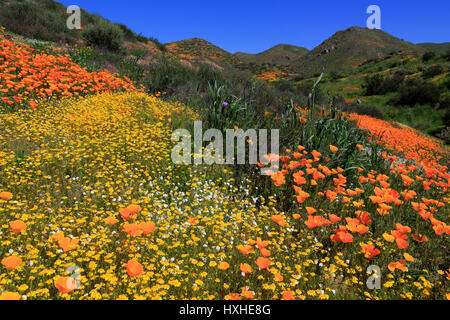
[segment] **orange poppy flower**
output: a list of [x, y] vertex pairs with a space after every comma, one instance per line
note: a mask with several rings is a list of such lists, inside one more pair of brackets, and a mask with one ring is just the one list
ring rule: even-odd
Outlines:
[[270, 162], [276, 162], [280, 159], [279, 155], [273, 154], [268, 154], [264, 156], [265, 159]]
[[[296, 161], [291, 161], [288, 166], [289, 169], [292, 170], [293, 170], [300, 166], [300, 162]], [[294, 153], [294, 157], [295, 157], [297, 153]]]
[[308, 198], [310, 197], [310, 194], [306, 192], [302, 191], [304, 190], [299, 189], [297, 192], [297, 197], [296, 195], [297, 202], [301, 204], [302, 203]]
[[127, 222], [122, 225], [122, 227], [123, 231], [132, 236], [138, 236], [142, 235], [143, 231], [140, 226], [139, 224], [134, 224], [136, 223], [131, 224]]
[[64, 233], [61, 231], [59, 231], [52, 235], [49, 239], [49, 241], [59, 241], [64, 238]]
[[379, 249], [375, 248], [375, 246], [371, 244], [368, 244], [360, 243], [361, 247], [362, 247], [362, 251], [367, 259], [371, 259], [380, 254], [381, 253]]
[[409, 246], [409, 243], [403, 239], [401, 238], [396, 238], [395, 240], [397, 245], [400, 250], [405, 248]]
[[229, 299], [232, 300], [242, 300], [242, 298], [240, 294], [238, 293], [230, 293], [229, 295]]
[[127, 207], [119, 210], [119, 212], [124, 220], [127, 221], [133, 219], [135, 219], [137, 214], [141, 211], [141, 207], [138, 205], [131, 205]]
[[359, 177], [360, 183], [364, 183], [368, 181], [369, 179], [362, 176]]
[[408, 253], [404, 253], [403, 255], [406, 261], [410, 262], [414, 262], [415, 261], [414, 257], [413, 257], [409, 254]]
[[392, 272], [396, 269], [398, 269], [405, 272], [406, 270], [407, 272], [406, 262], [403, 260], [399, 260], [401, 261], [389, 263], [388, 265], [388, 269]]
[[0, 192], [0, 198], [6, 201], [11, 199], [13, 196], [13, 194], [9, 192]]
[[267, 249], [265, 248], [261, 248], [260, 251], [261, 255], [265, 257], [270, 256], [271, 252]]
[[218, 265], [218, 268], [223, 271], [227, 270], [229, 268], [229, 264], [226, 262], [222, 262], [224, 261], [220, 262]]
[[155, 231], [156, 229], [155, 223], [151, 222], [143, 222], [139, 224], [139, 227], [145, 235], [148, 235]]
[[440, 223], [442, 224], [434, 225], [433, 228], [434, 230], [436, 235], [449, 234], [450, 234], [450, 226], [448, 226], [444, 223]]
[[399, 223], [398, 224], [397, 222], [396, 227], [399, 232], [404, 234], [409, 233], [411, 232], [411, 228], [407, 226], [405, 226]]
[[261, 270], [267, 269], [270, 265], [271, 264], [271, 260], [267, 258], [263, 257], [258, 257], [256, 261], [256, 263], [260, 269]]
[[12, 292], [6, 291], [1, 294], [0, 295], [0, 301], [13, 300], [21, 300], [22, 298], [20, 294], [16, 292]]
[[272, 175], [271, 174], [271, 178], [274, 182], [275, 186], [279, 187], [280, 186], [286, 183], [285, 176], [282, 171], [278, 171], [278, 172]]
[[127, 272], [128, 274], [131, 278], [139, 276], [143, 273], [143, 267], [136, 259], [132, 259], [128, 261], [127, 266]]
[[313, 156], [315, 161], [318, 161], [319, 159], [322, 155], [321, 153], [315, 150], [314, 149], [311, 153]]
[[261, 238], [257, 238], [256, 244], [258, 248], [259, 249], [261, 249], [266, 248], [269, 244], [269, 242], [267, 241], [262, 241]]
[[316, 169], [313, 173], [313, 179], [315, 180], [319, 180], [325, 178], [325, 175], [319, 171], [317, 170]]
[[17, 220], [10, 222], [10, 227], [12, 232], [14, 233], [18, 233], [24, 231], [26, 227], [26, 224], [21, 220]]
[[341, 220], [341, 218], [336, 215], [332, 214], [329, 214], [329, 218], [332, 223], [335, 223]]
[[401, 193], [405, 200], [409, 200], [414, 198], [417, 194], [415, 191], [411, 190], [406, 190], [402, 192]]
[[20, 257], [14, 256], [9, 256], [11, 257], [4, 258], [1, 262], [4, 267], [9, 270], [12, 270], [18, 267], [22, 264], [22, 260]]
[[34, 109], [36, 109], [38, 105], [36, 102], [32, 101], [29, 102], [31, 108]]
[[240, 270], [245, 274], [249, 274], [253, 272], [253, 270], [249, 264], [245, 263], [244, 263], [240, 265]]
[[427, 242], [428, 240], [428, 239], [425, 235], [419, 234], [412, 234], [411, 237], [417, 242]]
[[59, 277], [55, 282], [55, 286], [61, 294], [64, 294], [69, 293], [76, 289], [76, 282], [74, 278], [70, 277]]
[[243, 287], [241, 292], [241, 296], [247, 299], [253, 299], [255, 295], [255, 292], [253, 291], [248, 290], [246, 287]]
[[331, 240], [334, 242], [338, 242], [340, 241], [344, 243], [349, 243], [353, 242], [353, 238], [352, 234], [346, 231], [337, 231], [336, 234], [331, 236]]
[[327, 190], [325, 194], [326, 194], [326, 196], [329, 200], [329, 201], [333, 202], [336, 198], [337, 197], [337, 193], [330, 190]]
[[113, 225], [117, 223], [120, 220], [118, 220], [114, 217], [112, 216], [110, 216], [106, 218], [105, 217], [104, 222], [109, 225]]
[[278, 224], [278, 225], [282, 227], [286, 225], [286, 221], [284, 219], [281, 215], [275, 215], [271, 217], [272, 221], [273, 221]]
[[340, 149], [335, 146], [331, 145], [330, 145], [329, 147], [331, 152], [336, 152]]
[[294, 183], [298, 184], [296, 185], [301, 185], [306, 184], [306, 179], [303, 177], [304, 173], [303, 171], [301, 171], [294, 173], [292, 176], [294, 180]]
[[249, 254], [253, 252], [253, 248], [249, 245], [239, 245], [238, 244], [237, 249], [240, 251], [245, 255]]
[[67, 252], [76, 249], [76, 248], [78, 244], [78, 240], [76, 239], [72, 239], [69, 237], [64, 237], [58, 241], [58, 245], [62, 248], [64, 252]]
[[289, 291], [284, 291], [282, 295], [282, 299], [285, 300], [295, 300], [294, 293], [292, 291], [288, 290]]

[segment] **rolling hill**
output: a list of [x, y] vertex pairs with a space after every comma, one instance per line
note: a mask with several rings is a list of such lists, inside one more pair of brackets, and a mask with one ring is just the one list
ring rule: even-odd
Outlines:
[[198, 59], [200, 57], [208, 59], [223, 65], [224, 64], [231, 66], [236, 66], [240, 64], [240, 60], [236, 57], [230, 53], [211, 43], [205, 40], [198, 38], [194, 38], [185, 40], [178, 41], [166, 44], [167, 49], [172, 53], [176, 54], [185, 59], [190, 60]]
[[431, 51], [437, 54], [443, 54], [449, 51], [450, 49], [450, 42], [446, 42], [444, 43], [421, 43], [415, 44], [419, 47], [427, 51]]
[[299, 74], [303, 76], [310, 76], [316, 73], [324, 71], [326, 72], [339, 71], [356, 67], [369, 60], [385, 57], [395, 52], [400, 53], [412, 53], [419, 54], [424, 52], [424, 49], [409, 42], [404, 41], [380, 30], [370, 30], [366, 28], [352, 27], [346, 30], [338, 32], [305, 55], [295, 61], [291, 65], [291, 72]]
[[238, 52], [234, 54], [239, 59], [246, 63], [252, 63], [261, 64], [268, 63], [276, 65], [289, 65], [293, 61], [305, 55], [309, 50], [305, 48], [297, 46], [286, 44], [279, 44], [263, 52], [256, 54], [251, 54], [242, 52]]

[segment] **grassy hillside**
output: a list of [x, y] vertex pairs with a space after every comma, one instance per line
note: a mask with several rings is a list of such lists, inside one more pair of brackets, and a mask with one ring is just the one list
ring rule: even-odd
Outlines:
[[[397, 123], [357, 114], [366, 102], [392, 98], [392, 109], [418, 101], [429, 104], [424, 112], [444, 110], [448, 91], [449, 58], [445, 55], [391, 54], [383, 58], [369, 60], [357, 67], [306, 79], [280, 71], [264, 82], [237, 68], [218, 68], [203, 64], [186, 64], [178, 43], [167, 51], [165, 47], [120, 37], [114, 25], [106, 22], [88, 28], [79, 46], [23, 38], [0, 27], [0, 300], [281, 300], [349, 300], [450, 299], [448, 252], [449, 218], [449, 150], [439, 140]], [[262, 150], [264, 133], [242, 139], [243, 150], [256, 148], [258, 159], [229, 157], [224, 165], [221, 146], [235, 145], [235, 138], [227, 135], [234, 127], [234, 134], [251, 129], [266, 129], [270, 136], [270, 150]], [[228, 67], [234, 63], [228, 55], [205, 41], [194, 39], [180, 46], [205, 59]], [[189, 150], [196, 120], [201, 120], [204, 138], [198, 147], [202, 152]], [[368, 290], [368, 270], [376, 266], [381, 290]], [[348, 99], [363, 99], [358, 107]], [[214, 128], [211, 144], [205, 136]], [[182, 314], [175, 308], [169, 309], [169, 314]], [[191, 163], [201, 157], [205, 164]], [[105, 66], [119, 73], [100, 70]], [[281, 74], [286, 80], [274, 81]], [[94, 41], [86, 47], [84, 41]]]
[[238, 52], [233, 54], [238, 58], [244, 62], [249, 63], [263, 64], [266, 63], [277, 65], [289, 65], [293, 61], [305, 55], [309, 50], [302, 47], [285, 44], [280, 44], [258, 54], [251, 54], [242, 52]]
[[198, 38], [189, 39], [165, 44], [169, 51], [178, 55], [183, 58], [189, 59], [191, 60], [200, 57], [206, 58], [216, 62], [230, 66], [235, 66], [239, 65], [240, 61], [237, 57], [233, 56], [232, 54], [205, 40]]
[[413, 53], [419, 54], [425, 51], [411, 43], [403, 41], [380, 30], [371, 30], [364, 28], [352, 27], [344, 31], [340, 31], [336, 33], [331, 37], [299, 59], [291, 64], [291, 72], [299, 74], [303, 76], [311, 76], [316, 73], [323, 72], [339, 71], [357, 67], [368, 60], [385, 57], [394, 52]]
[[444, 54], [450, 51], [450, 42], [446, 42], [444, 43], [421, 43], [415, 44], [419, 47], [427, 51], [431, 51], [435, 53], [436, 54]]
[[[448, 129], [450, 125], [449, 118], [450, 61], [448, 55], [436, 55], [423, 61], [426, 55], [406, 54], [399, 54], [395, 53], [379, 59], [370, 60], [357, 67], [339, 71], [335, 71], [325, 74], [320, 88], [323, 92], [340, 98], [340, 103], [344, 109], [363, 114], [369, 114], [384, 119], [397, 121], [420, 130], [440, 137], [449, 143]], [[311, 86], [316, 77], [300, 78], [292, 75], [289, 80], [275, 82], [275, 85], [301, 88]]]
[[[309, 90], [320, 72], [325, 71], [325, 76], [318, 92], [318, 101], [326, 103], [327, 93], [340, 97], [343, 108], [401, 122], [449, 141], [448, 108], [450, 99], [449, 86], [448, 43], [437, 44], [425, 43], [415, 45], [392, 36], [382, 31], [354, 27], [338, 32], [311, 51], [301, 47], [282, 44], [255, 55], [242, 53], [232, 54], [203, 39], [195, 38], [162, 45], [156, 38], [147, 38], [137, 34], [125, 26], [113, 23], [97, 15], [83, 12], [83, 31], [71, 31], [65, 28], [66, 11], [64, 5], [50, 0], [28, 0], [24, 1], [0, 1], [0, 25], [4, 25], [13, 37], [30, 43], [33, 48], [52, 50], [58, 48], [69, 55], [72, 60], [92, 73], [106, 69], [127, 76], [136, 84], [153, 93], [164, 92], [167, 96], [194, 106], [204, 105], [208, 90], [207, 84], [215, 81], [230, 88], [234, 95], [248, 95], [248, 90], [256, 85], [258, 89], [251, 94], [261, 108], [277, 109], [292, 98], [296, 104], [306, 104]], [[375, 80], [383, 87], [390, 82], [397, 82], [397, 86], [368, 93], [365, 87], [369, 81]], [[427, 94], [412, 95], [410, 90], [418, 87]], [[408, 83], [409, 79], [417, 79], [418, 83]], [[415, 99], [404, 99], [409, 95]], [[361, 104], [355, 103], [359, 99]]]
[[[10, 31], [28, 38], [46, 41], [73, 43], [86, 41], [85, 37], [86, 33], [78, 30], [70, 30], [66, 27], [67, 13], [67, 7], [61, 3], [51, 0], [0, 0], [0, 23]], [[137, 34], [124, 25], [113, 23], [96, 14], [91, 14], [81, 8], [82, 24], [83, 29], [97, 28], [106, 26], [116, 32], [122, 39], [133, 41], [147, 42], [149, 39]]]

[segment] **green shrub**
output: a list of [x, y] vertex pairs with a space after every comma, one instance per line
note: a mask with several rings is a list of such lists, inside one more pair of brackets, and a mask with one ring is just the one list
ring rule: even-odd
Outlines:
[[450, 49], [446, 51], [447, 52], [443, 54], [442, 57], [448, 61], [450, 61]]
[[415, 69], [411, 68], [403, 68], [405, 69], [400, 69], [395, 72], [394, 75], [399, 76], [404, 76], [413, 74], [417, 72]]
[[124, 34], [121, 28], [114, 24], [102, 21], [97, 24], [89, 25], [83, 30], [83, 36], [87, 43], [89, 45], [109, 50], [115, 52], [121, 51], [123, 47]]
[[29, 2], [11, 2], [9, 5], [9, 13], [10, 17], [16, 20], [20, 20], [23, 21], [28, 20], [30, 16], [34, 16], [34, 5]]
[[427, 82], [420, 78], [415, 78], [404, 81], [400, 86], [398, 92], [398, 96], [394, 99], [394, 103], [398, 105], [404, 105], [413, 106], [417, 104], [425, 105], [428, 104], [432, 106], [436, 105], [439, 101], [441, 90], [439, 86], [431, 82]]
[[64, 16], [60, 15], [57, 11], [46, 10], [41, 13], [43, 14], [39, 16], [39, 21], [42, 25], [46, 27], [47, 32], [51, 34], [61, 34], [65, 32], [66, 32], [67, 28], [66, 24], [66, 20]]
[[123, 24], [116, 23], [115, 25], [116, 25], [123, 31], [125, 39], [134, 42], [141, 42], [145, 43], [149, 40], [144, 36], [143, 37], [140, 33], [139, 35], [125, 25]]
[[449, 110], [450, 108], [450, 94], [448, 91], [446, 94], [442, 94], [439, 104], [439, 105], [441, 109], [445, 109]]
[[148, 38], [144, 36], [141, 33], [136, 35], [136, 40], [139, 42], [146, 43], [150, 40]]
[[444, 141], [447, 145], [450, 145], [450, 126], [446, 126], [438, 135], [438, 137]]
[[122, 31], [125, 39], [130, 40], [135, 40], [136, 38], [136, 33], [127, 27], [126, 25], [117, 23], [115, 25], [119, 27]]
[[450, 77], [448, 76], [447, 76], [442, 85], [444, 85], [442, 86], [448, 90], [450, 90]]
[[335, 80], [343, 78], [344, 76], [343, 74], [336, 71], [331, 71], [329, 75], [332, 80]]
[[86, 69], [90, 72], [96, 72], [101, 70], [106, 67], [105, 63], [105, 59], [103, 56], [99, 55], [97, 51], [91, 48], [87, 47], [69, 47], [69, 54], [72, 61], [77, 64]]
[[378, 74], [374, 74], [376, 75], [370, 75], [364, 78], [364, 84], [363, 82], [362, 87], [364, 90], [364, 95], [369, 96], [378, 94], [380, 90], [380, 88], [384, 79], [382, 75]]
[[404, 77], [401, 73], [396, 73], [390, 77], [384, 77], [380, 74], [370, 76], [370, 75], [365, 78], [362, 86], [364, 90], [366, 96], [377, 95], [382, 95], [388, 93], [397, 91], [400, 85], [403, 81]]
[[432, 78], [442, 73], [443, 73], [444, 69], [441, 65], [435, 65], [425, 68], [422, 75], [424, 79], [427, 79]]
[[422, 61], [425, 62], [426, 62], [430, 60], [436, 56], [436, 54], [432, 51], [428, 51], [424, 53], [422, 57]]

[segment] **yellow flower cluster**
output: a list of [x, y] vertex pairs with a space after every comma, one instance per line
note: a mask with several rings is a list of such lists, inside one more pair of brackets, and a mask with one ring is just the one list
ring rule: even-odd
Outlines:
[[[248, 197], [245, 180], [237, 188], [230, 171], [221, 170], [212, 177], [201, 167], [177, 166], [170, 161], [172, 123], [193, 120], [197, 115], [178, 103], [169, 103], [141, 93], [108, 93], [95, 95], [81, 100], [69, 98], [42, 104], [37, 108], [0, 116], [0, 299], [321, 299], [365, 297], [377, 299], [374, 292], [365, 293], [366, 269], [353, 263], [339, 251], [329, 252], [329, 248], [304, 229], [299, 230], [293, 217], [276, 210], [276, 200]], [[415, 288], [431, 290], [442, 278], [433, 283], [418, 279]], [[395, 289], [396, 278], [385, 284], [386, 289]], [[398, 293], [407, 297], [411, 292]]]

